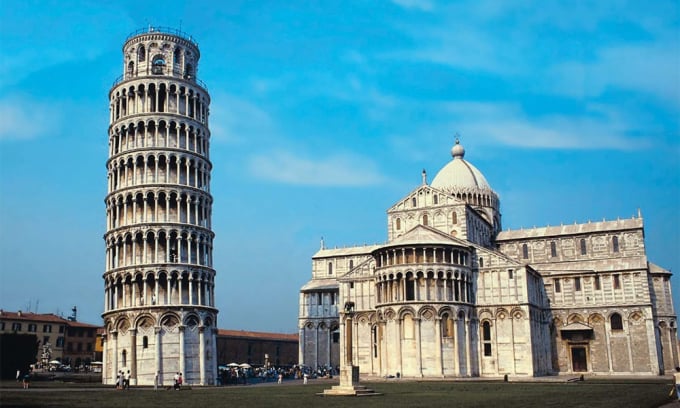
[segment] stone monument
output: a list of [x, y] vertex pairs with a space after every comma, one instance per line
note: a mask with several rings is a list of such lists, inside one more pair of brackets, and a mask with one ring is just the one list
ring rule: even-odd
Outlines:
[[340, 314], [344, 319], [345, 349], [345, 360], [340, 369], [340, 384], [324, 391], [321, 395], [326, 396], [372, 396], [381, 395], [373, 390], [359, 384], [359, 366], [353, 365], [353, 334], [352, 334], [354, 310], [355, 302], [345, 302], [344, 311]]

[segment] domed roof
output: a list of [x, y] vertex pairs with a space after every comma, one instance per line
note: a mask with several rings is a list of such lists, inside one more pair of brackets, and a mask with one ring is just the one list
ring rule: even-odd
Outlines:
[[431, 184], [432, 187], [451, 192], [455, 191], [474, 190], [492, 190], [485, 178], [479, 170], [468, 161], [464, 160], [465, 150], [457, 138], [455, 144], [451, 151], [453, 160], [443, 167], [434, 178]]

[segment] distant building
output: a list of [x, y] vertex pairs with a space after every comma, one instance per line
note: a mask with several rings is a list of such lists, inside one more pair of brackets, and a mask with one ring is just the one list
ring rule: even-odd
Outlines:
[[286, 334], [218, 329], [217, 338], [217, 354], [219, 364], [240, 363], [246, 363], [256, 366], [273, 366], [277, 367], [298, 364], [298, 343], [299, 339], [297, 334]]
[[97, 338], [96, 334], [99, 326], [73, 321], [68, 321], [66, 331], [64, 358], [65, 362], [75, 368], [84, 365], [89, 366], [92, 361], [96, 361], [95, 349], [96, 349]]
[[652, 375], [670, 373], [678, 365], [677, 322], [671, 295], [670, 272], [648, 261], [644, 238], [643, 217], [580, 224], [502, 231], [499, 198], [480, 171], [464, 158], [465, 151], [457, 139], [452, 151], [453, 160], [446, 164], [429, 184], [424, 170], [421, 184], [387, 210], [387, 240], [386, 244], [332, 249], [323, 245], [312, 258], [312, 279], [301, 288], [299, 320], [300, 362], [306, 365], [338, 365], [348, 354], [344, 348], [345, 318], [344, 305], [352, 306], [353, 362], [363, 374], [379, 376], [398, 375], [406, 377], [453, 377], [538, 376], [565, 373]]
[[19, 311], [11, 312], [0, 310], [0, 333], [30, 334], [35, 335], [37, 340], [36, 349], [36, 362], [40, 365], [42, 361], [43, 346], [49, 345], [50, 355], [49, 361], [59, 361], [63, 364], [70, 365], [74, 368], [84, 365], [88, 365], [94, 358], [94, 352], [96, 341], [96, 331], [98, 326], [79, 322], [63, 318], [54, 314], [39, 314]]

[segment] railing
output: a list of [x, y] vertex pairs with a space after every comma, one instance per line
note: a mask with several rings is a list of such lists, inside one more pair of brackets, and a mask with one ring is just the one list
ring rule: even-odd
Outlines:
[[146, 28], [139, 29], [128, 35], [125, 41], [127, 42], [130, 39], [136, 36], [143, 34], [159, 33], [164, 34], [169, 34], [173, 35], [178, 36], [186, 40], [198, 48], [198, 43], [194, 40], [192, 36], [178, 29], [172, 28], [171, 27], [155, 26], [150, 25]]
[[[139, 76], [134, 76], [126, 74], [122, 74], [114, 80], [113, 85], [112, 83], [112, 88], [125, 80], [129, 79], [142, 78]], [[195, 82], [200, 86], [207, 91], [208, 89], [206, 84], [201, 80], [192, 75], [190, 78], [182, 78], [190, 82]], [[145, 78], [152, 78], [155, 76], [145, 76]], [[176, 78], [175, 76], [170, 78]], [[167, 77], [169, 76], [164, 76]]]

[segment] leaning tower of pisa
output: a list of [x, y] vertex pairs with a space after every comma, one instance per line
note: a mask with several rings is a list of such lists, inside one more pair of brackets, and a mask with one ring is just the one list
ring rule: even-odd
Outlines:
[[110, 124], [109, 129], [108, 187], [106, 199], [106, 266], [104, 275], [105, 289], [103, 352], [103, 384], [114, 384], [118, 371], [129, 372], [131, 385], [153, 384], [158, 371], [162, 385], [172, 384], [174, 374], [182, 372], [185, 384], [214, 384], [217, 370], [216, 353], [216, 316], [212, 254], [214, 234], [211, 229], [212, 197], [210, 193], [211, 163], [209, 157], [210, 133], [208, 123], [210, 98], [206, 87], [197, 77], [200, 54], [196, 41], [184, 33], [171, 29], [153, 27], [130, 34], [123, 46], [123, 73], [109, 91]]

